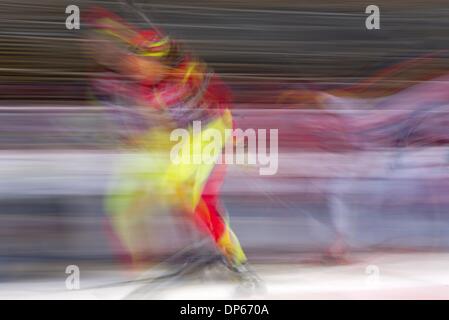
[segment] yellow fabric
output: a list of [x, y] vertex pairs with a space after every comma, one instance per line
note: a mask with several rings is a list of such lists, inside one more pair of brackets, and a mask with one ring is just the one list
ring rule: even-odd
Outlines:
[[224, 232], [222, 236], [218, 239], [217, 244], [219, 248], [228, 259], [230, 263], [236, 265], [243, 264], [247, 259], [245, 254], [241, 246], [237, 237], [232, 230], [227, 222], [226, 227]]
[[[160, 127], [151, 130], [140, 138], [139, 151], [123, 155], [118, 163], [105, 200], [105, 206], [108, 213], [112, 215], [113, 224], [128, 250], [134, 255], [146, 254], [150, 251], [147, 221], [152, 211], [161, 210], [173, 210], [173, 208], [181, 208], [192, 213], [199, 202], [203, 188], [215, 164], [196, 163], [186, 163], [174, 164], [170, 158], [170, 151], [177, 142], [170, 141], [170, 128]], [[229, 130], [224, 130], [232, 128], [232, 117], [230, 111], [226, 110], [223, 115], [202, 126], [201, 134], [205, 134], [210, 129], [218, 130], [224, 138], [221, 147], [229, 140]], [[202, 148], [208, 143], [193, 134], [191, 126], [189, 132], [191, 139], [187, 141], [187, 147], [192, 153], [196, 146]], [[228, 235], [221, 240], [225, 245], [233, 235]]]

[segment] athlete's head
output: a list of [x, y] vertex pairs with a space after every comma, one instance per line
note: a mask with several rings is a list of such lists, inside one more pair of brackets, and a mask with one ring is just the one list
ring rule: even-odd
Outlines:
[[166, 36], [153, 29], [141, 31], [132, 26], [116, 15], [102, 8], [96, 8], [91, 11], [90, 17], [90, 21], [94, 31], [91, 35], [91, 39], [95, 40], [93, 46], [90, 46], [92, 53], [98, 63], [110, 69], [130, 77], [152, 83], [158, 82], [169, 74], [172, 67], [179, 59], [179, 49], [177, 45]]

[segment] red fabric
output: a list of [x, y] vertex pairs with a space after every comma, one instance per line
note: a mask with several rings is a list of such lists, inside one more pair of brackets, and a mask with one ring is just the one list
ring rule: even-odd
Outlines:
[[228, 87], [217, 75], [213, 75], [210, 80], [208, 88], [206, 94], [206, 99], [212, 99], [217, 102], [220, 109], [229, 108], [232, 100], [232, 96], [231, 91]]
[[132, 41], [133, 44], [138, 47], [145, 46], [143, 45], [147, 42], [152, 43], [160, 41], [162, 39], [160, 35], [153, 29], [146, 29], [148, 30], [143, 30], [138, 33]]
[[200, 201], [194, 212], [196, 222], [202, 230], [211, 235], [216, 243], [225, 232], [226, 224], [223, 217], [220, 213], [219, 206], [219, 192], [225, 176], [226, 165], [222, 164], [215, 165], [215, 167], [204, 187]]

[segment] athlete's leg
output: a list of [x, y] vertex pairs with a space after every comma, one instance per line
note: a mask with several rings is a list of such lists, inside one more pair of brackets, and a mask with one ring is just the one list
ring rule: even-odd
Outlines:
[[224, 213], [224, 209], [219, 202], [219, 192], [224, 179], [226, 167], [223, 163], [215, 166], [204, 187], [198, 204], [194, 213], [196, 222], [202, 230], [207, 232], [213, 239], [218, 249], [223, 255], [227, 259], [228, 263], [234, 266], [244, 264], [247, 260], [242, 248], [236, 236], [230, 227], [229, 222]]
[[148, 256], [152, 249], [149, 232], [152, 220], [152, 214], [166, 209], [167, 196], [165, 192], [168, 188], [164, 183], [165, 172], [169, 166], [169, 157], [170, 146], [162, 144], [169, 140], [169, 131], [162, 128], [157, 128], [139, 138], [146, 143], [139, 145], [139, 149], [133, 150], [137, 152], [123, 154], [117, 163], [111, 180], [106, 192], [104, 204], [114, 230], [123, 247], [131, 257], [133, 266], [137, 268], [146, 264]]
[[263, 289], [263, 284], [257, 275], [252, 271], [247, 263], [247, 259], [237, 237], [232, 230], [224, 210], [219, 201], [220, 189], [224, 179], [226, 166], [220, 163], [214, 167], [205, 184], [200, 197], [198, 204], [195, 209], [195, 219], [200, 228], [211, 236], [217, 248], [226, 260], [227, 267], [238, 277], [240, 284], [238, 291], [243, 292]]

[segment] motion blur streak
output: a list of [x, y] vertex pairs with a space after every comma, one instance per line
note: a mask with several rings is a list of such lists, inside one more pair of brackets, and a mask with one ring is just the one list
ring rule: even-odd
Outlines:
[[[256, 165], [230, 165], [220, 193], [234, 229], [253, 267], [268, 286], [266, 297], [277, 299], [304, 298], [334, 298], [337, 291], [344, 298], [384, 297], [389, 298], [449, 298], [449, 290], [444, 288], [449, 253], [449, 50], [449, 4], [445, 1], [375, 1], [381, 9], [381, 30], [365, 29], [365, 4], [354, 1], [301, 1], [284, 0], [238, 1], [166, 1], [137, 3], [162, 29], [207, 63], [233, 92], [231, 108], [235, 129], [279, 129], [279, 170], [275, 176], [260, 176]], [[197, 241], [199, 236], [181, 213], [149, 205], [142, 225], [144, 237], [139, 239], [144, 263], [132, 270], [130, 256], [114, 230], [103, 202], [119, 161], [139, 157], [139, 150], [122, 140], [136, 127], [116, 123], [136, 120], [126, 104], [111, 108], [93, 100], [92, 81], [102, 76], [93, 56], [104, 43], [88, 34], [92, 26], [85, 15], [94, 5], [111, 9], [137, 28], [147, 28], [144, 21], [117, 1], [1, 0], [0, 11], [0, 277], [8, 284], [0, 284], [0, 298], [31, 297], [46, 291], [49, 298], [64, 297], [65, 266], [78, 265], [88, 284], [113, 282], [146, 270]], [[152, 298], [204, 298], [194, 277], [186, 284], [178, 280]], [[367, 265], [375, 265], [390, 274], [378, 292], [362, 285]], [[65, 8], [72, 3], [81, 7], [81, 30], [67, 30]], [[228, 278], [207, 274], [216, 292], [208, 298], [228, 298], [234, 295], [225, 290]], [[126, 293], [117, 288], [66, 297], [122, 298]], [[39, 279], [44, 281], [39, 287], [28, 287], [20, 281]], [[143, 169], [133, 165], [127, 169], [130, 175], [144, 174]], [[152, 196], [163, 198], [169, 191], [160, 187]], [[407, 292], [408, 287], [418, 288], [419, 294]], [[146, 121], [156, 123], [160, 120], [152, 115]], [[327, 265], [342, 265], [337, 271]], [[424, 256], [430, 263], [422, 267]]]

